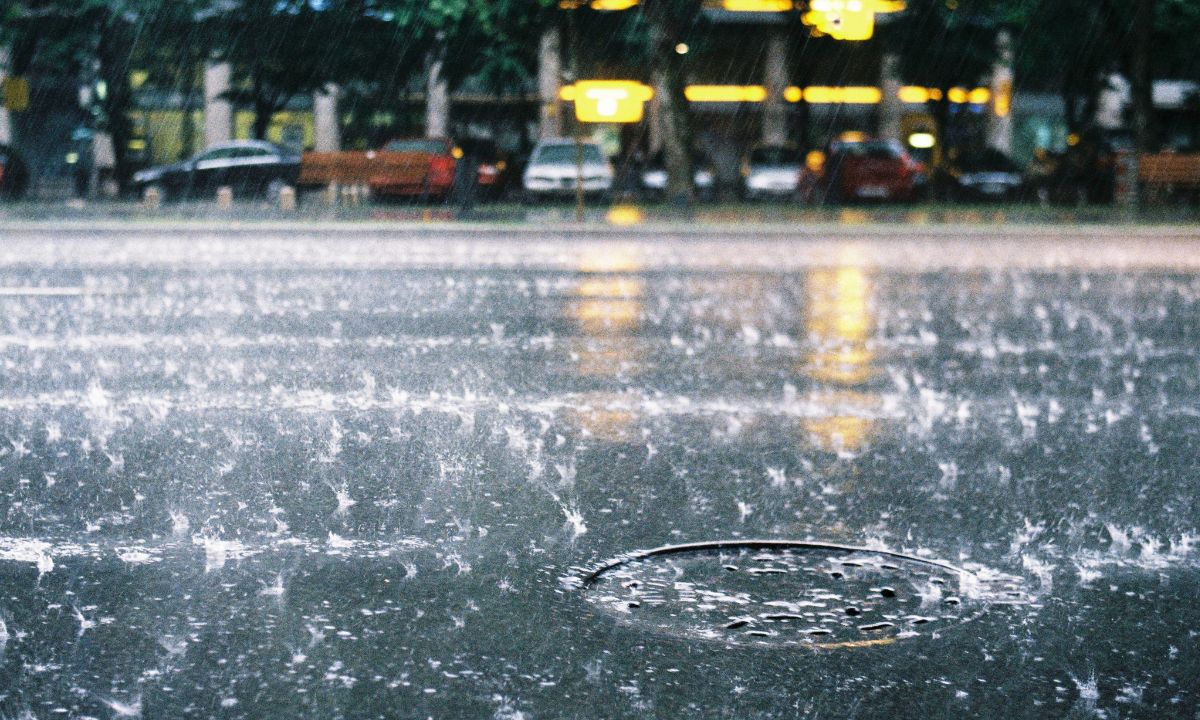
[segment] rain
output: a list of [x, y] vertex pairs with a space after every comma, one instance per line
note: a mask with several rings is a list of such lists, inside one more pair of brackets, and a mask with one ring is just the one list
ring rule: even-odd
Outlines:
[[1184, 0], [1114, 3], [917, 0], [0, 0], [0, 720], [151, 718], [1200, 718], [1200, 196], [1200, 72], [1193, 46], [1200, 15]]

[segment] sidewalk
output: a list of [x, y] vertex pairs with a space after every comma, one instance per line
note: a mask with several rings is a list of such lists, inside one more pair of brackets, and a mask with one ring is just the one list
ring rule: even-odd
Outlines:
[[1029, 205], [974, 206], [926, 204], [911, 206], [866, 206], [819, 208], [781, 204], [698, 204], [687, 212], [666, 205], [620, 204], [586, 207], [583, 227], [576, 222], [575, 208], [569, 205], [525, 206], [510, 204], [479, 205], [468, 211], [453, 206], [369, 205], [331, 207], [314, 201], [303, 202], [295, 211], [283, 211], [264, 202], [243, 201], [226, 210], [205, 202], [172, 203], [153, 210], [135, 202], [74, 201], [0, 204], [0, 226], [14, 228], [52, 225], [79, 229], [104, 226], [111, 228], [200, 227], [231, 229], [241, 226], [335, 227], [352, 226], [382, 230], [410, 226], [509, 231], [525, 228], [544, 230], [559, 228], [610, 230], [622, 228], [650, 228], [680, 233], [699, 228], [735, 233], [770, 232], [805, 232], [836, 228], [886, 232], [899, 226], [935, 231], [939, 228], [996, 228], [1009, 225], [1058, 227], [1087, 226], [1139, 227], [1144, 226], [1200, 227], [1200, 207], [1154, 207], [1135, 212], [1111, 207], [1064, 208]]

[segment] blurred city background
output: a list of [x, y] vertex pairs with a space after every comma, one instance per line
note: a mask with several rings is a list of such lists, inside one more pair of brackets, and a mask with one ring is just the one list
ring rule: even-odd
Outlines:
[[154, 203], [189, 196], [217, 202], [245, 194], [292, 206], [295, 189], [336, 202], [399, 199], [452, 206], [485, 201], [644, 200], [732, 202], [766, 200], [805, 205], [858, 202], [997, 201], [1071, 205], [1196, 205], [1200, 178], [1200, 64], [1195, 52], [1200, 6], [1187, 0], [1008, 2], [989, 0], [137, 0], [0, 0], [0, 192], [33, 200], [121, 198]]

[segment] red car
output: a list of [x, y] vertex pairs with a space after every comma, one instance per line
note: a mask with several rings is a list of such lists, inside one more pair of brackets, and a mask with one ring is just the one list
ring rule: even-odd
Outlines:
[[392, 140], [385, 144], [376, 160], [378, 166], [368, 182], [373, 195], [379, 197], [405, 197], [444, 201], [449, 198], [454, 188], [458, 160], [462, 157], [462, 150], [451, 140], [444, 138], [415, 138]]
[[890, 140], [856, 139], [831, 142], [823, 162], [802, 170], [801, 183], [802, 193], [812, 200], [830, 202], [876, 201], [912, 202], [923, 196], [928, 182], [926, 167], [911, 157], [899, 142]]

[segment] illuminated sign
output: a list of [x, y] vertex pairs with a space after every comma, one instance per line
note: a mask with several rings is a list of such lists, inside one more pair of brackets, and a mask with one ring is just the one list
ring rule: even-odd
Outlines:
[[808, 102], [814, 104], [877, 104], [881, 102], [882, 94], [879, 88], [868, 86], [829, 87], [817, 86], [811, 86], [804, 89], [804, 99]]
[[870, 39], [874, 35], [875, 19], [875, 11], [871, 0], [812, 0], [809, 13], [805, 14], [804, 21], [815, 27], [818, 32], [839, 40], [858, 41]]
[[828, 35], [838, 40], [861, 41], [870, 39], [874, 33], [876, 14], [898, 12], [905, 9], [906, 3], [902, 0], [811, 0], [808, 12], [802, 16], [803, 23], [813, 26], [816, 34]]
[[563, 88], [560, 96], [565, 100], [574, 102], [576, 117], [580, 122], [601, 123], [633, 123], [641, 121], [644, 115], [644, 104], [653, 97], [653, 90], [648, 86], [635, 81], [615, 80], [591, 80], [578, 82], [574, 85]]
[[592, 9], [599, 11], [620, 11], [628, 9], [637, 5], [640, 0], [593, 0], [589, 3], [585, 0], [561, 0], [558, 4], [561, 9], [574, 10], [587, 5]]
[[722, 103], [755, 103], [762, 102], [766, 99], [768, 94], [766, 88], [760, 85], [690, 85], [685, 90], [685, 97], [691, 102]]
[[792, 10], [794, 6], [793, 0], [723, 0], [722, 5], [723, 10], [735, 12], [787, 12]]

